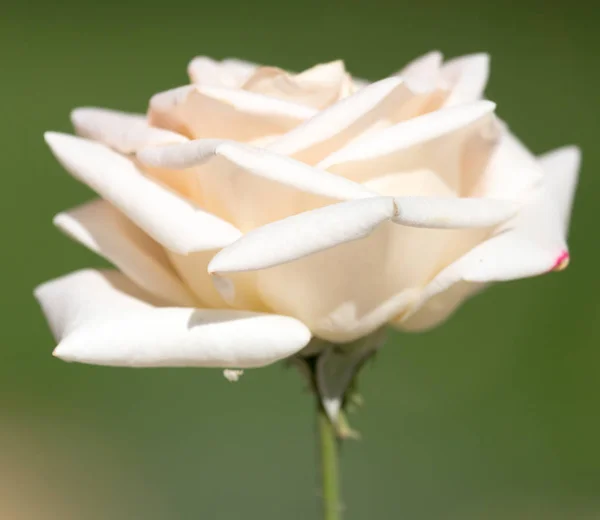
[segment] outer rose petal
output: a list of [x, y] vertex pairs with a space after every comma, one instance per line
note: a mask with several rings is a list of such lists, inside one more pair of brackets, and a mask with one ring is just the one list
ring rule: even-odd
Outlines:
[[335, 204], [289, 217], [251, 231], [219, 252], [209, 265], [209, 272], [216, 273], [235, 272], [261, 269], [284, 263], [351, 241], [366, 237], [379, 225], [387, 221], [411, 227], [438, 229], [453, 229], [487, 227], [504, 221], [516, 212], [516, 206], [510, 202], [488, 199], [435, 198], [431, 197], [373, 197], [364, 199]]
[[99, 199], [59, 214], [54, 219], [55, 225], [69, 236], [105, 258], [115, 265], [135, 283], [155, 296], [175, 305], [194, 306], [195, 302], [191, 295], [171, 266], [163, 248], [106, 201]]
[[128, 159], [101, 144], [64, 134], [46, 132], [45, 138], [57, 158], [65, 168], [76, 178], [89, 186], [129, 217], [132, 221], [162, 245], [176, 252], [185, 254], [194, 251], [214, 249], [230, 243], [241, 235], [239, 231], [230, 224], [211, 214], [204, 211], [148, 178]]
[[[418, 295], [411, 289], [422, 280], [414, 278], [415, 266], [404, 266], [407, 256], [412, 257], [411, 245], [431, 244], [428, 234], [441, 232], [433, 229], [424, 230], [391, 223], [392, 220], [411, 225], [427, 225], [446, 228], [454, 224], [475, 226], [484, 218], [486, 223], [507, 218], [513, 211], [512, 205], [501, 202], [485, 217], [481, 211], [490, 211], [495, 204], [491, 201], [463, 201], [459, 199], [435, 199], [424, 197], [372, 197], [333, 205], [296, 215], [252, 231], [216, 255], [209, 265], [209, 272], [223, 275], [248, 270], [258, 270], [258, 289], [266, 303], [276, 311], [294, 316], [306, 323], [317, 336], [336, 342], [351, 341], [376, 329], [395, 316]], [[424, 263], [417, 257], [417, 266]]]
[[189, 308], [162, 308], [153, 306], [131, 282], [118, 272], [83, 270], [46, 283], [37, 288], [35, 293], [59, 343], [54, 354], [64, 360], [104, 365], [145, 367], [168, 366], [197, 366], [235, 368], [247, 368], [263, 366], [294, 354], [310, 341], [310, 332], [302, 323], [289, 317], [240, 311], [209, 310]]
[[511, 200], [521, 200], [534, 189], [537, 184], [542, 181], [543, 173], [542, 165], [535, 157], [518, 139], [505, 129], [501, 133], [498, 144], [493, 151], [483, 174], [479, 179], [475, 179], [470, 183], [473, 187], [471, 196], [481, 196]]
[[[540, 162], [544, 170], [543, 181], [530, 196], [525, 205], [514, 218], [499, 227], [493, 236], [441, 271], [424, 290], [421, 298], [410, 313], [401, 317], [397, 323], [400, 327], [412, 330], [431, 327], [448, 317], [464, 298], [474, 293], [485, 283], [511, 280], [539, 275], [566, 267], [569, 257], [566, 242], [566, 236], [573, 197], [577, 181], [580, 159], [579, 149], [567, 146], [540, 157]], [[449, 297], [443, 294], [449, 290]]]
[[144, 147], [155, 146], [185, 142], [187, 138], [179, 134], [166, 130], [149, 126], [146, 115], [126, 113], [105, 109], [87, 107], [74, 109], [71, 115], [71, 119], [78, 135], [100, 142], [124, 154], [134, 153]]

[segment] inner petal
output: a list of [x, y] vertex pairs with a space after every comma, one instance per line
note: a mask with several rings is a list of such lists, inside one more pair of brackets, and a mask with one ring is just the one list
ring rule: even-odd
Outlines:
[[344, 97], [350, 93], [352, 88], [352, 81], [345, 69], [343, 62], [338, 60], [333, 62], [318, 65], [298, 74], [292, 74], [276, 67], [261, 67], [243, 84], [243, 89], [280, 99], [301, 103], [318, 109], [322, 109]]
[[175, 131], [191, 138], [221, 138], [239, 141], [248, 141], [287, 132], [315, 113], [313, 108], [292, 102], [242, 90], [204, 86], [188, 86], [157, 94], [151, 99], [148, 114], [149, 123], [154, 126]]
[[437, 92], [422, 95], [416, 94], [397, 78], [388, 78], [373, 84], [324, 110], [273, 142], [268, 148], [273, 151], [291, 156], [303, 162], [313, 165], [323, 160], [331, 154], [355, 141], [363, 139], [398, 123], [420, 115], [440, 104]]
[[[461, 196], [469, 195], [481, 177], [497, 143], [498, 136], [496, 121], [491, 113], [463, 127], [436, 137], [428, 138], [413, 144], [404, 142], [405, 136], [400, 132], [403, 122], [385, 132], [388, 143], [381, 151], [374, 151], [385, 136], [370, 136], [350, 144], [336, 154], [322, 161], [321, 166], [333, 173], [339, 174], [358, 182], [367, 182], [375, 177], [392, 173], [409, 172], [422, 169], [433, 171], [455, 193]], [[407, 121], [406, 125], [413, 124]]]

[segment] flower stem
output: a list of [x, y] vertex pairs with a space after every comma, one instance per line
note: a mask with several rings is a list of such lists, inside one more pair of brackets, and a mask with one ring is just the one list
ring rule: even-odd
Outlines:
[[342, 514], [340, 500], [340, 490], [338, 460], [338, 454], [339, 442], [333, 425], [322, 406], [319, 402], [317, 415], [320, 450], [321, 477], [322, 495], [323, 520], [341, 520]]

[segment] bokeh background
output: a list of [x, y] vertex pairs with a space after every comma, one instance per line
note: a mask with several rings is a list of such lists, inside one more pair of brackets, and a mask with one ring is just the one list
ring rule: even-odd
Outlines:
[[423, 335], [392, 335], [385, 351], [365, 370], [360, 383], [368, 406], [352, 421], [364, 438], [343, 448], [343, 477], [348, 519], [467, 520], [600, 519], [600, 295], [598, 211], [600, 206], [599, 7], [588, 1], [522, 0], [518, 3], [468, 1], [344, 0], [181, 2], [45, 2], [33, 0], [3, 5], [0, 18], [1, 165], [0, 196], [2, 318], [0, 360], [0, 520], [159, 520], [317, 519], [317, 485], [314, 463], [312, 403], [298, 374], [281, 366], [248, 372], [238, 384], [227, 383], [219, 371], [191, 369], [132, 370], [64, 364], [50, 355], [54, 342], [31, 294], [35, 284], [85, 266], [103, 266], [102, 261], [52, 228], [51, 216], [92, 196], [62, 171], [42, 142], [44, 129], [70, 131], [68, 111], [83, 104], [143, 112], [151, 94], [186, 82], [185, 66], [193, 55], [233, 56], [299, 70], [320, 61], [343, 58], [354, 75], [374, 79], [396, 70], [413, 57], [437, 47], [449, 56], [484, 50], [492, 54], [492, 76], [487, 95], [498, 103], [498, 112], [536, 153], [574, 142], [582, 147], [584, 160], [570, 236], [572, 263], [566, 272], [498, 286], [468, 303], [443, 327]]

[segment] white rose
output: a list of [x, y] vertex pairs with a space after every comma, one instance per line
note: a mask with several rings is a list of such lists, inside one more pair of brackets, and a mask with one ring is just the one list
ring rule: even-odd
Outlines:
[[564, 267], [569, 257], [565, 240], [579, 162], [579, 150], [570, 146], [536, 158], [494, 118], [494, 104], [481, 98], [489, 74], [486, 55], [465, 56], [442, 64], [440, 53], [429, 53], [393, 76], [371, 84], [351, 78], [340, 61], [320, 65], [298, 74], [238, 61], [195, 58], [188, 67], [193, 84], [153, 96], [147, 116], [90, 108], [76, 109], [71, 116], [79, 137], [49, 132], [45, 138], [59, 161], [76, 178], [91, 187], [101, 197], [55, 217], [56, 226], [115, 265], [116, 271], [83, 270], [41, 285], [35, 292], [59, 343], [54, 354], [66, 360], [108, 365], [256, 367], [296, 354], [314, 337], [336, 343], [352, 342], [388, 324], [417, 331], [440, 323], [463, 301], [489, 283], [537, 275]]

